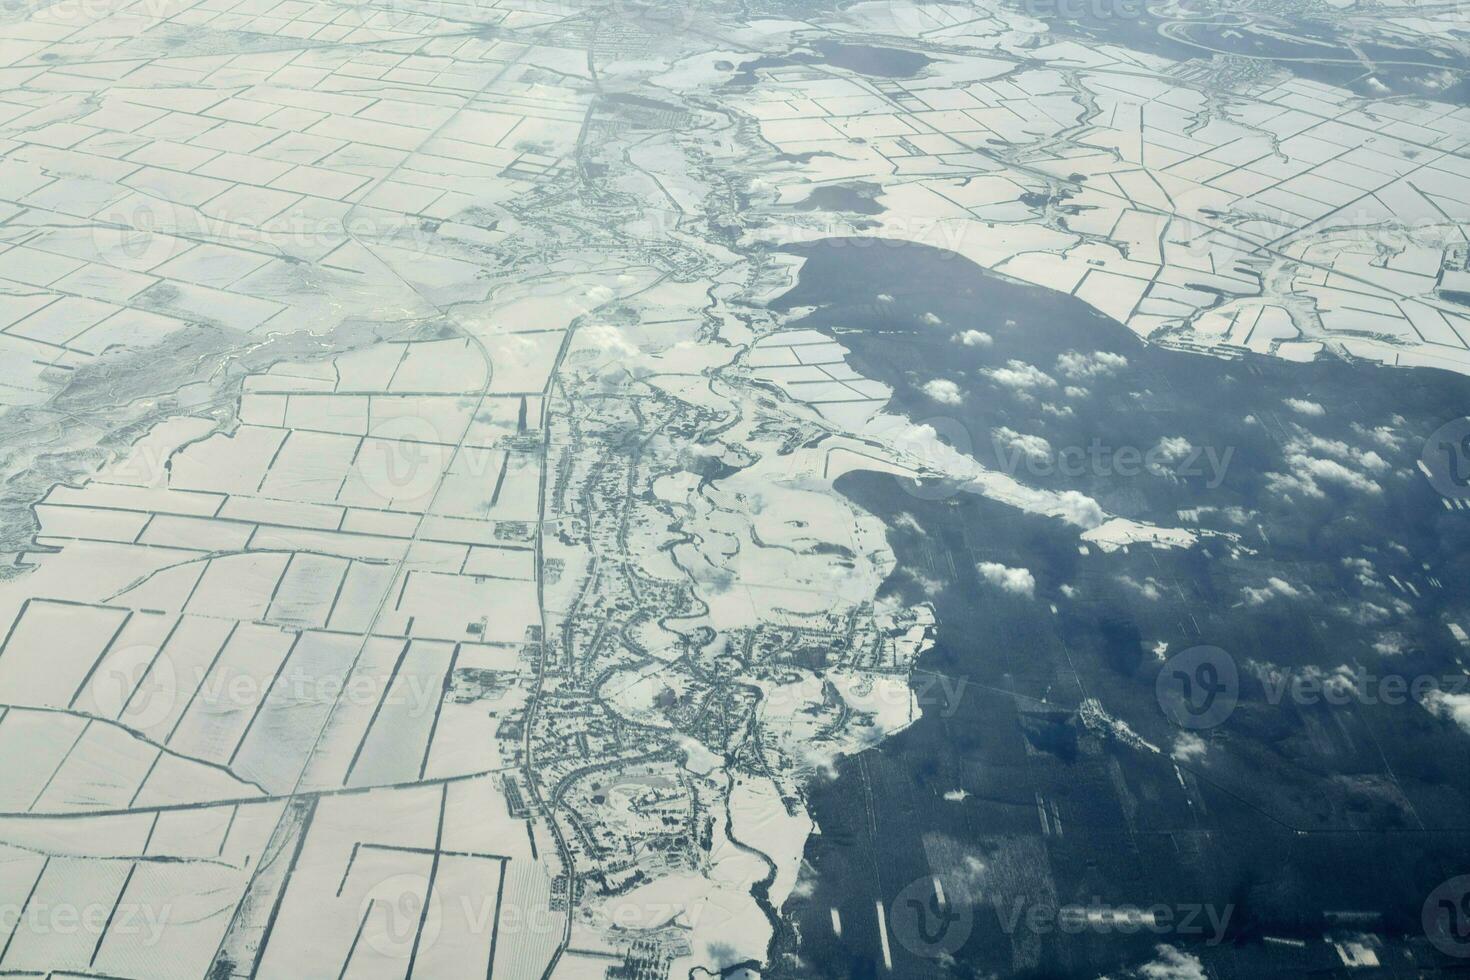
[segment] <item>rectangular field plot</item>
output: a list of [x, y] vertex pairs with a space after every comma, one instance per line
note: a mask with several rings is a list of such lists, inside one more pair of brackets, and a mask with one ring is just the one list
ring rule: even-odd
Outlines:
[[127, 610], [65, 602], [35, 600], [26, 602], [0, 648], [0, 703], [17, 704], [63, 708], [68, 706], [99, 658], [109, 646], [129, 615]]

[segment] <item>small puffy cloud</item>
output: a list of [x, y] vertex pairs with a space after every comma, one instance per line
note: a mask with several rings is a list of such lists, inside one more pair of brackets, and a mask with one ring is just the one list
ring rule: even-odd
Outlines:
[[1339, 611], [1361, 626], [1369, 626], [1381, 624], [1393, 618], [1395, 610], [1374, 602], [1360, 601], [1348, 606], [1338, 607]]
[[626, 356], [637, 354], [639, 350], [628, 341], [618, 327], [610, 324], [594, 324], [583, 328], [577, 332], [577, 338], [600, 350]]
[[1296, 598], [1302, 594], [1300, 590], [1283, 579], [1275, 576], [1268, 578], [1266, 586], [1261, 588], [1246, 587], [1243, 591], [1248, 605], [1260, 605], [1275, 597]]
[[1361, 451], [1340, 440], [1325, 439], [1311, 434], [1304, 434], [1299, 438], [1288, 441], [1287, 448], [1289, 452], [1305, 453], [1333, 458], [1345, 463], [1350, 463], [1371, 472], [1383, 472], [1389, 468], [1388, 463], [1374, 450]]
[[1038, 388], [1056, 388], [1056, 381], [1038, 368], [1021, 360], [1010, 359], [1004, 368], [986, 369], [981, 373], [997, 384], [1016, 391], [1027, 391]]
[[1396, 656], [1402, 653], [1405, 647], [1404, 637], [1398, 633], [1381, 633], [1372, 645], [1375, 652], [1383, 656]]
[[1066, 377], [1073, 380], [1083, 380], [1110, 375], [1127, 367], [1128, 361], [1125, 356], [1111, 352], [1101, 351], [1086, 354], [1075, 351], [1069, 351], [1060, 355], [1057, 360], [1057, 370]]
[[1063, 584], [1060, 588], [1062, 595], [1069, 599], [1074, 598], [1078, 595], [1078, 589], [1070, 584]]
[[1369, 429], [1357, 423], [1353, 423], [1352, 428], [1357, 435], [1370, 440], [1383, 449], [1393, 451], [1397, 450], [1403, 445], [1403, 438], [1388, 426], [1380, 426]]
[[1206, 754], [1207, 744], [1199, 735], [1189, 732], [1182, 732], [1176, 735], [1170, 756], [1176, 761], [1187, 764], [1197, 762]]
[[1203, 517], [1218, 516], [1229, 523], [1239, 526], [1245, 525], [1251, 517], [1251, 513], [1240, 507], [1234, 505], [1226, 507], [1203, 506], [1190, 511], [1181, 511], [1181, 516], [1188, 514], [1196, 521]]
[[1028, 457], [1036, 459], [1044, 459], [1050, 457], [1052, 450], [1050, 443], [1044, 437], [1020, 433], [1008, 427], [999, 427], [992, 430], [992, 437], [998, 445], [1019, 452]]
[[1063, 389], [1063, 393], [1067, 398], [1078, 399], [1086, 398], [1090, 393], [1087, 388], [1073, 385], [1068, 385]]
[[1157, 579], [1150, 577], [1140, 581], [1130, 576], [1119, 576], [1119, 582], [1150, 601], [1158, 601], [1163, 595], [1161, 584]]
[[947, 405], [961, 405], [963, 397], [956, 383], [946, 379], [933, 379], [922, 385], [922, 389], [927, 396], [934, 400]]
[[1447, 692], [1436, 688], [1429, 691], [1425, 696], [1422, 703], [1434, 716], [1454, 721], [1465, 733], [1470, 734], [1470, 693]]
[[1187, 438], [1181, 437], [1165, 437], [1153, 448], [1152, 452], [1165, 463], [1172, 464], [1179, 462], [1187, 458], [1194, 448]]
[[1137, 974], [1140, 980], [1208, 980], [1208, 976], [1200, 959], [1196, 956], [1168, 944], [1161, 944], [1155, 947], [1156, 959], [1138, 969]]
[[914, 517], [913, 515], [907, 512], [901, 512], [895, 519], [894, 523], [899, 527], [920, 535], [925, 535], [927, 533]]
[[1429, 72], [1420, 76], [1416, 76], [1414, 80], [1417, 84], [1431, 92], [1437, 92], [1458, 83], [1459, 77], [1454, 73], [1446, 69], [1436, 72]]
[[1340, 460], [1323, 455], [1311, 455], [1315, 451], [1333, 455], [1341, 446], [1343, 459], [1375, 472], [1388, 466], [1375, 452], [1359, 453], [1333, 441], [1321, 440], [1293, 439], [1285, 446], [1287, 473], [1266, 473], [1267, 488], [1289, 497], [1294, 493], [1310, 498], [1326, 497], [1321, 484], [1330, 483], [1359, 492], [1375, 495], [1382, 492], [1381, 486], [1370, 477]]
[[886, 293], [879, 293], [876, 297], [877, 301], [887, 304], [893, 302], [895, 298], [891, 295]]
[[982, 562], [977, 565], [977, 570], [984, 581], [1001, 589], [1007, 593], [1034, 598], [1035, 584], [1034, 576], [1028, 569], [1017, 567], [1009, 567], [997, 562]]
[[1294, 412], [1311, 417], [1319, 417], [1325, 415], [1325, 408], [1318, 403], [1303, 399], [1290, 398], [1285, 400], [1286, 406]]
[[974, 329], [968, 329], [953, 336], [952, 341], [971, 347], [989, 347], [994, 341], [990, 334]]
[[1098, 527], [1105, 521], [1106, 515], [1102, 508], [1094, 499], [1076, 491], [1065, 491], [1059, 495], [1055, 505], [1049, 512], [1071, 524], [1086, 529]]
[[909, 569], [908, 574], [927, 596], [933, 597], [939, 595], [944, 589], [944, 583], [924, 575], [920, 572]]
[[1364, 558], [1344, 557], [1341, 561], [1343, 566], [1353, 572], [1359, 585], [1369, 588], [1384, 588], [1372, 562]]
[[922, 317], [923, 322], [929, 325], [939, 325], [943, 322], [941, 318], [931, 312], [926, 312]]
[[1160, 944], [1155, 947], [1155, 959], [1139, 967], [1120, 974], [1104, 974], [1097, 980], [1209, 980], [1202, 961], [1194, 955], [1167, 944]]
[[1355, 454], [1355, 458], [1358, 463], [1366, 469], [1375, 472], [1381, 472], [1389, 469], [1389, 464], [1379, 456], [1374, 450], [1362, 453]]
[[1381, 488], [1375, 481], [1360, 473], [1350, 469], [1337, 461], [1302, 457], [1287, 460], [1300, 467], [1309, 478], [1335, 483], [1366, 493], [1375, 494], [1381, 492]]

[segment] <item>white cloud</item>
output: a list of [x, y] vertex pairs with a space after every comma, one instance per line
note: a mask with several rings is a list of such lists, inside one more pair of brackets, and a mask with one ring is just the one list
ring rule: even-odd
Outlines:
[[1357, 423], [1353, 423], [1353, 432], [1378, 444], [1381, 449], [1396, 450], [1401, 447], [1403, 440], [1393, 429], [1387, 426], [1379, 426], [1370, 430]]
[[1325, 415], [1325, 409], [1318, 403], [1309, 400], [1290, 398], [1285, 401], [1286, 406], [1293, 411], [1306, 416], [1317, 417]]
[[1288, 452], [1308, 453], [1335, 458], [1346, 463], [1352, 463], [1371, 472], [1382, 472], [1388, 469], [1388, 464], [1375, 450], [1361, 451], [1340, 440], [1326, 439], [1309, 433], [1287, 443]]
[[943, 322], [941, 318], [931, 312], [926, 312], [921, 319], [928, 325], [938, 325]]
[[1354, 471], [1334, 460], [1328, 460], [1306, 457], [1292, 457], [1287, 461], [1300, 467], [1312, 478], [1340, 484], [1367, 493], [1379, 493], [1382, 489], [1376, 482], [1360, 473]]
[[1372, 644], [1374, 651], [1383, 656], [1396, 656], [1402, 653], [1405, 645], [1403, 635], [1396, 633], [1382, 633]]
[[952, 339], [957, 342], [970, 347], [989, 347], [994, 341], [990, 334], [978, 330], [970, 329], [954, 335]]
[[1152, 451], [1156, 455], [1168, 464], [1176, 463], [1188, 457], [1194, 448], [1187, 438], [1181, 437], [1163, 437]]
[[1085, 530], [1104, 524], [1107, 515], [1095, 500], [1077, 491], [1054, 492], [1028, 486], [1005, 473], [985, 469], [971, 456], [942, 441], [933, 425], [904, 422], [901, 428], [888, 434], [887, 439], [894, 448], [913, 457], [927, 469], [951, 477], [959, 490], [979, 494], [1031, 513], [1056, 517]]
[[1141, 582], [1130, 576], [1119, 576], [1118, 582], [1139, 593], [1142, 597], [1151, 601], [1158, 601], [1163, 595], [1161, 585], [1156, 578], [1150, 577]]
[[1009, 449], [1017, 450], [1026, 456], [1037, 459], [1045, 459], [1051, 455], [1052, 447], [1046, 439], [1040, 436], [1024, 434], [1007, 427], [1000, 427], [992, 430], [992, 437], [999, 444]]
[[1465, 733], [1470, 734], [1470, 693], [1458, 693], [1446, 692], [1437, 688], [1431, 690], [1426, 694], [1422, 703], [1435, 716], [1454, 721]]
[[610, 324], [594, 324], [579, 330], [576, 335], [578, 340], [584, 341], [597, 349], [627, 356], [638, 354], [638, 349], [628, 341], [618, 327]]
[[977, 570], [983, 579], [990, 584], [994, 585], [1011, 594], [1033, 597], [1035, 589], [1034, 575], [1027, 569], [1008, 567], [1000, 563], [992, 562], [983, 562], [977, 565]]
[[925, 383], [922, 387], [923, 392], [934, 400], [946, 405], [960, 405], [964, 398], [955, 382], [945, 379], [935, 379]]
[[1343, 613], [1360, 625], [1367, 626], [1385, 622], [1393, 617], [1394, 611], [1380, 604], [1372, 602], [1357, 602], [1349, 606], [1338, 607], [1339, 612]]
[[1446, 69], [1438, 72], [1430, 72], [1418, 77], [1416, 82], [1431, 92], [1437, 92], [1458, 83], [1459, 77], [1454, 73]]
[[1355, 578], [1361, 586], [1366, 587], [1383, 588], [1383, 584], [1377, 576], [1375, 567], [1369, 559], [1362, 558], [1344, 557], [1341, 561], [1344, 566], [1354, 572]]
[[1219, 507], [1209, 506], [1203, 506], [1188, 512], [1181, 511], [1181, 516], [1188, 513], [1193, 515], [1192, 519], [1197, 521], [1201, 516], [1218, 515], [1230, 523], [1237, 525], [1243, 525], [1250, 519], [1251, 513], [1238, 506]]
[[1085, 354], [1075, 351], [1069, 351], [1060, 355], [1057, 360], [1057, 368], [1060, 373], [1073, 380], [1082, 380], [1109, 375], [1128, 366], [1128, 361], [1125, 356], [1111, 352], [1101, 351]]
[[1106, 513], [1094, 499], [1076, 491], [1064, 491], [1057, 498], [1053, 506], [1047, 512], [1059, 517], [1071, 524], [1086, 529], [1096, 528], [1106, 520]]
[[1208, 980], [1202, 961], [1197, 957], [1168, 944], [1161, 944], [1155, 947], [1156, 959], [1138, 969], [1138, 976], [1143, 980]]
[[1010, 359], [1004, 368], [988, 369], [981, 372], [995, 383], [1017, 391], [1024, 391], [1036, 388], [1051, 388], [1056, 386], [1056, 381], [1038, 368], [1021, 360]]
[[914, 517], [909, 512], [902, 512], [895, 519], [894, 523], [898, 526], [917, 534], [924, 535], [927, 533]]
[[1198, 761], [1206, 754], [1207, 744], [1200, 736], [1189, 732], [1181, 732], [1176, 736], [1171, 753], [1171, 757], [1178, 762], [1191, 763]]
[[911, 569], [907, 572], [913, 580], [924, 592], [927, 596], [934, 597], [943, 591], [944, 585], [941, 581], [931, 578]]
[[[1339, 445], [1325, 440], [1315, 440], [1322, 445], [1314, 447], [1309, 440], [1293, 439], [1285, 447], [1288, 473], [1266, 473], [1267, 486], [1273, 491], [1289, 496], [1295, 492], [1311, 498], [1321, 498], [1325, 496], [1321, 483], [1334, 483], [1349, 489], [1375, 495], [1382, 492], [1381, 486], [1371, 478], [1337, 460], [1308, 454], [1314, 449], [1333, 450]], [[1387, 466], [1376, 453], [1358, 453], [1342, 445], [1348, 459], [1366, 468], [1375, 469]]]
[[1275, 576], [1268, 578], [1266, 586], [1261, 588], [1246, 587], [1243, 590], [1248, 605], [1260, 605], [1275, 597], [1297, 598], [1302, 594], [1300, 590], [1283, 579]]

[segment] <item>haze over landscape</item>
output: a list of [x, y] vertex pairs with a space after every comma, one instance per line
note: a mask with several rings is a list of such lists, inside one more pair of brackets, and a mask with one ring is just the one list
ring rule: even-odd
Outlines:
[[1057, 978], [1136, 980], [1453, 977], [1470, 967], [1470, 2], [1462, 0], [0, 0], [0, 976], [107, 980]]

